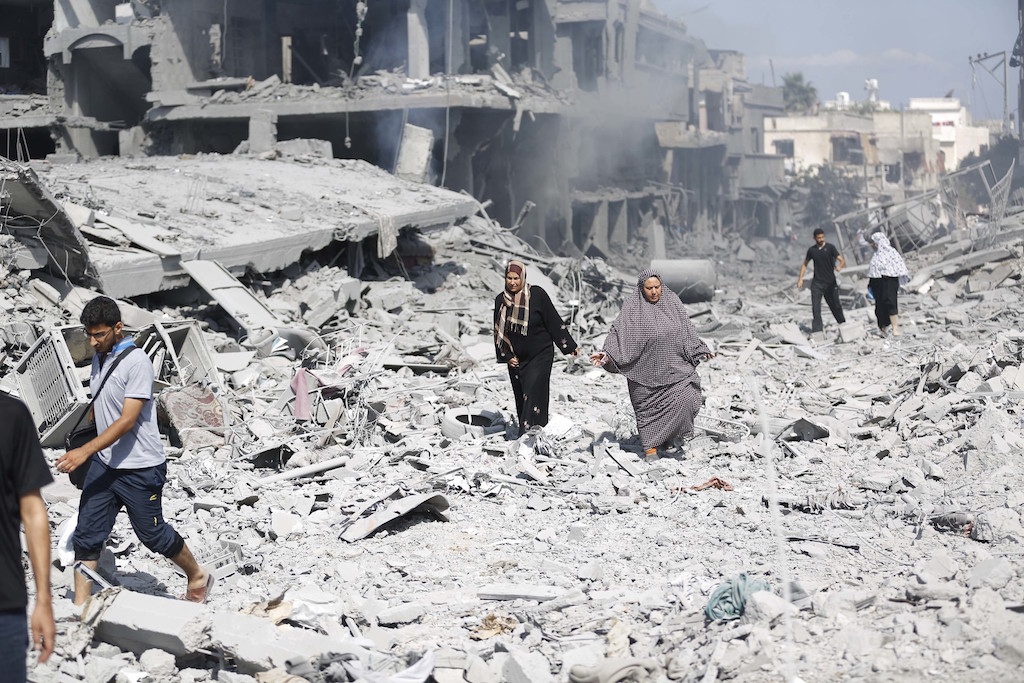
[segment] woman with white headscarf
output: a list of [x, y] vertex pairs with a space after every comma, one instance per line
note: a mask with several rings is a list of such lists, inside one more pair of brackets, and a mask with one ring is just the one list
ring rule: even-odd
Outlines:
[[694, 419], [702, 404], [700, 380], [695, 368], [701, 361], [713, 358], [713, 354], [699, 337], [678, 296], [670, 290], [663, 289], [660, 275], [652, 269], [645, 269], [639, 276], [635, 293], [626, 300], [608, 335], [602, 351], [591, 355], [592, 364], [626, 376], [629, 395], [635, 413], [639, 435], [647, 458], [656, 457], [658, 449], [692, 433]]
[[527, 285], [525, 264], [514, 259], [506, 266], [504, 291], [496, 296], [494, 312], [494, 337], [497, 362], [507, 364], [516, 404], [520, 436], [533, 427], [544, 427], [548, 421], [549, 389], [551, 371], [554, 358], [553, 346], [557, 346], [563, 354], [578, 356], [578, 347], [543, 287]]
[[875, 299], [875, 310], [878, 326], [884, 336], [887, 330], [891, 323], [893, 336], [899, 336], [898, 317], [898, 291], [900, 286], [909, 282], [909, 272], [901, 255], [892, 247], [888, 238], [881, 232], [876, 232], [871, 235], [871, 244], [875, 252], [869, 264], [867, 273], [869, 280], [869, 286]]

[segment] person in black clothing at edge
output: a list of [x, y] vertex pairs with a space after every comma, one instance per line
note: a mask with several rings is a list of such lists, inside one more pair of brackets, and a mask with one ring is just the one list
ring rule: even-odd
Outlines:
[[808, 263], [814, 261], [814, 271], [811, 286], [812, 308], [812, 333], [824, 330], [821, 312], [821, 299], [824, 298], [837, 322], [841, 324], [846, 322], [839, 297], [839, 290], [835, 275], [845, 267], [845, 260], [836, 247], [830, 243], [826, 242], [824, 230], [818, 227], [814, 232], [815, 244], [808, 249], [798, 277], [797, 289], [802, 289], [804, 277]]
[[544, 426], [548, 423], [549, 383], [554, 356], [553, 343], [564, 354], [578, 356], [579, 349], [543, 288], [527, 285], [525, 264], [514, 260], [506, 266], [504, 291], [495, 298], [494, 333], [497, 361], [507, 364], [516, 403], [520, 437], [531, 428]]
[[26, 609], [28, 601], [19, 535], [19, 525], [24, 524], [29, 557], [36, 585], [35, 602], [31, 617], [32, 644], [39, 652], [38, 662], [45, 663], [53, 650], [56, 630], [53, 616], [50, 583], [50, 532], [46, 507], [39, 489], [53, 481], [49, 468], [44, 458], [30, 411], [19, 401], [0, 392], [0, 523], [0, 681], [25, 681], [27, 677], [26, 653], [29, 643]]

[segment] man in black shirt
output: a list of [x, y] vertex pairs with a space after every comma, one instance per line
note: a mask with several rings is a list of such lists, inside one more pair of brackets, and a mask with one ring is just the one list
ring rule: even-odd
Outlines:
[[840, 272], [845, 265], [845, 260], [834, 245], [826, 242], [823, 228], [817, 228], [814, 232], [815, 244], [808, 249], [798, 277], [798, 289], [802, 288], [804, 275], [809, 262], [814, 262], [814, 272], [811, 285], [812, 305], [812, 333], [823, 331], [823, 323], [821, 313], [821, 299], [824, 298], [837, 322], [845, 324], [845, 318], [839, 298], [839, 291], [835, 273]]
[[19, 401], [0, 392], [0, 680], [26, 681], [26, 651], [29, 643], [26, 619], [27, 593], [21, 558], [19, 522], [24, 524], [28, 550], [36, 586], [36, 597], [31, 619], [32, 643], [40, 651], [39, 662], [45, 662], [53, 651], [55, 630], [50, 587], [50, 534], [46, 507], [39, 490], [53, 480], [42, 452], [35, 427], [28, 409]]

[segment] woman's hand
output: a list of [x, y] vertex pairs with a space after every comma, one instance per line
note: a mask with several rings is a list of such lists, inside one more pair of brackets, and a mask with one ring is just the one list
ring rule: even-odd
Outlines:
[[519, 366], [519, 361], [518, 357], [513, 357], [509, 360], [508, 365], [512, 368], [518, 368]]
[[590, 359], [592, 364], [597, 367], [601, 367], [605, 366], [610, 359], [607, 353], [602, 351], [591, 354]]

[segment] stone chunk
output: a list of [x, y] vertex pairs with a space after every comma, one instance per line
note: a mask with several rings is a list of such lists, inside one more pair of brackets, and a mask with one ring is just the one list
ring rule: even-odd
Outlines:
[[139, 665], [147, 672], [157, 677], [172, 677], [176, 675], [177, 671], [174, 655], [159, 649], [149, 649], [142, 653], [139, 658]]
[[1005, 558], [992, 558], [978, 563], [973, 569], [967, 584], [972, 588], [987, 586], [995, 590], [1005, 587], [1015, 574], [1014, 569]]
[[914, 601], [945, 600], [950, 600], [962, 597], [964, 591], [962, 587], [952, 582], [939, 582], [919, 583], [915, 581], [909, 583], [905, 591], [907, 598]]
[[271, 516], [271, 528], [276, 538], [285, 538], [290, 534], [298, 532], [301, 528], [301, 516], [282, 510], [274, 510]]
[[203, 605], [180, 600], [175, 600], [122, 590], [113, 599], [110, 605], [103, 613], [96, 632], [96, 639], [116, 645], [123, 650], [141, 653], [154, 648], [158, 648], [174, 655], [184, 655], [192, 653], [202, 645], [203, 626], [209, 618], [209, 610]]
[[848, 321], [839, 325], [839, 336], [842, 343], [848, 343], [857, 341], [861, 339], [865, 336], [865, 328], [863, 324], [859, 322]]
[[955, 560], [942, 550], [933, 555], [929, 561], [924, 566], [925, 571], [932, 576], [936, 577], [943, 580], [952, 578], [957, 572], [959, 568]]
[[797, 608], [783, 598], [768, 591], [757, 591], [750, 596], [744, 608], [744, 619], [750, 623], [762, 622], [772, 625], [786, 615], [792, 615], [798, 612]]
[[480, 587], [477, 592], [478, 598], [486, 600], [511, 600], [522, 599], [542, 601], [550, 600], [560, 595], [564, 591], [556, 586], [521, 584], [491, 584]]
[[555, 680], [550, 670], [550, 665], [544, 656], [536, 652], [512, 652], [506, 661], [503, 668], [503, 675], [507, 683], [547, 683]]
[[406, 603], [382, 610], [377, 616], [378, 625], [387, 626], [392, 626], [411, 623], [417, 621], [425, 614], [425, 610], [423, 606], [416, 603]]
[[112, 680], [120, 670], [125, 667], [125, 662], [122, 660], [99, 656], [93, 654], [88, 657], [85, 662], [85, 679], [86, 683], [104, 682]]

